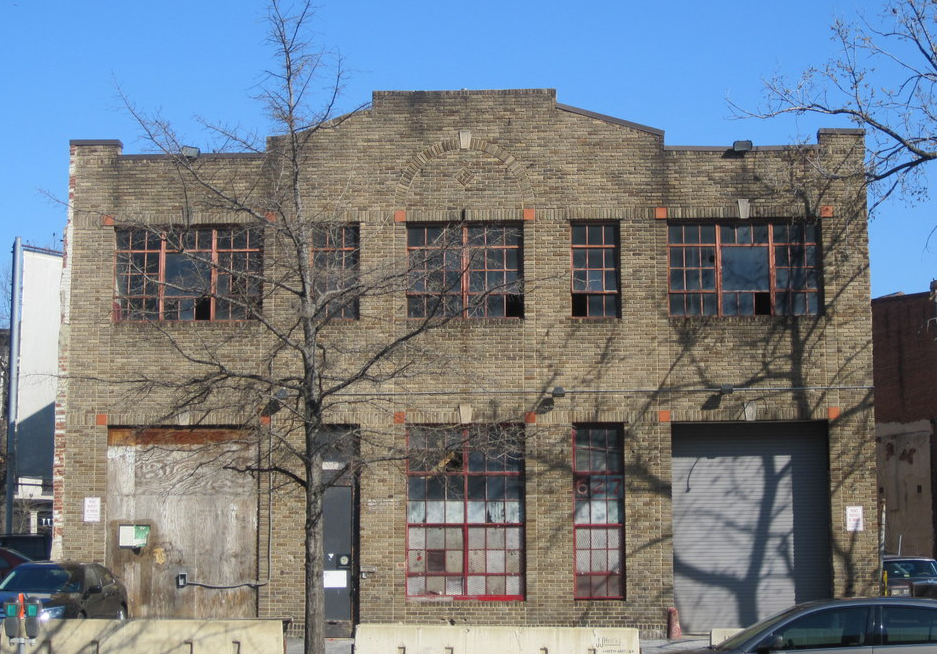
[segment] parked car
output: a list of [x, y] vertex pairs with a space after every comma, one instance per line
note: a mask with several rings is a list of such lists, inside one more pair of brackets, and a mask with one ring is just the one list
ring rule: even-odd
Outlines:
[[102, 618], [123, 619], [128, 617], [128, 603], [126, 590], [123, 584], [112, 575], [110, 571], [98, 564], [71, 562], [29, 562], [17, 566], [0, 584], [0, 603], [14, 599], [21, 593], [28, 597], [38, 597], [42, 602], [41, 618], [45, 620], [61, 618]]
[[0, 580], [6, 577], [14, 568], [23, 563], [30, 562], [30, 558], [15, 550], [3, 547], [0, 547]]
[[931, 558], [912, 556], [885, 555], [883, 559], [883, 570], [886, 577], [887, 587], [889, 595], [937, 598], [937, 561]]
[[17, 534], [0, 534], [0, 547], [9, 548], [13, 549], [23, 554], [33, 561], [46, 561], [50, 559], [51, 545], [51, 535], [47, 533], [37, 534], [15, 533]]
[[725, 654], [766, 654], [773, 651], [788, 650], [836, 649], [868, 647], [877, 654], [893, 650], [897, 654], [914, 654], [937, 651], [937, 600], [897, 597], [876, 597], [815, 601], [794, 606], [752, 625], [718, 645], [698, 650], [684, 650], [679, 654], [719, 652]]

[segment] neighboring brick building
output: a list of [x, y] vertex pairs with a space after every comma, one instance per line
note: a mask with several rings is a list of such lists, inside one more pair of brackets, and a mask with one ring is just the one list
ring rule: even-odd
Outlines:
[[[877, 561], [875, 453], [872, 431], [871, 323], [864, 191], [847, 176], [813, 178], [816, 169], [846, 172], [861, 168], [865, 142], [858, 130], [820, 130], [817, 145], [792, 147], [665, 147], [662, 131], [558, 104], [552, 90], [375, 92], [372, 107], [316, 134], [303, 177], [309, 205], [348, 224], [341, 242], [363, 265], [429, 266], [442, 226], [484, 250], [490, 304], [419, 341], [428, 357], [461, 362], [465, 370], [387, 382], [334, 420], [383, 433], [415, 453], [424, 426], [453, 425], [451, 432], [509, 424], [527, 438], [507, 449], [456, 447], [439, 462], [375, 462], [336, 503], [354, 526], [348, 562], [328, 571], [327, 592], [348, 595], [352, 622], [635, 626], [660, 635], [670, 606], [678, 607], [685, 630], [746, 624], [796, 600], [875, 592]], [[265, 332], [214, 297], [186, 303], [134, 279], [121, 262], [133, 260], [164, 282], [172, 252], [163, 240], [139, 243], [128, 225], [198, 224], [217, 246], [239, 217], [183, 197], [169, 156], [123, 155], [118, 141], [74, 141], [71, 145], [71, 217], [67, 233], [70, 303], [63, 328], [63, 423], [56, 439], [56, 537], [63, 556], [105, 560], [127, 579], [140, 615], [220, 613], [300, 618], [302, 614], [302, 524], [295, 497], [271, 487], [273, 482], [191, 464], [184, 444], [223, 442], [240, 414], [218, 410], [196, 430], [162, 419], [163, 389], [154, 384], [132, 395], [120, 383], [142, 370], [184, 374], [189, 367], [163, 339], [168, 333], [188, 345], [224, 343], [222, 355], [249, 362], [265, 352]], [[420, 284], [434, 273], [423, 269], [406, 291], [362, 297], [332, 333], [365, 340], [397, 333], [436, 301]], [[202, 155], [199, 170], [247, 194], [265, 174], [263, 155]], [[250, 236], [231, 255], [269, 263], [275, 239]], [[177, 572], [212, 586], [271, 579], [254, 590], [174, 589]], [[151, 528], [146, 545], [120, 548], [120, 527], [135, 524]], [[452, 303], [470, 299], [475, 286], [456, 281]], [[272, 292], [263, 308], [287, 310]]]
[[937, 418], [937, 314], [933, 289], [930, 293], [898, 294], [877, 298], [872, 301], [874, 357], [874, 375], [876, 392], [875, 413], [880, 492], [886, 508], [885, 532], [887, 552], [934, 557], [935, 551], [934, 481], [934, 425]]

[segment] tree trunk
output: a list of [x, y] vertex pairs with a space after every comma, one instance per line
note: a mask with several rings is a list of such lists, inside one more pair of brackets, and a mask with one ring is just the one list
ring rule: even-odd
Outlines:
[[306, 458], [305, 529], [305, 621], [304, 654], [324, 654], [324, 600], [323, 577], [323, 531], [322, 516], [324, 492], [322, 480], [322, 456], [313, 448], [308, 448], [310, 455]]

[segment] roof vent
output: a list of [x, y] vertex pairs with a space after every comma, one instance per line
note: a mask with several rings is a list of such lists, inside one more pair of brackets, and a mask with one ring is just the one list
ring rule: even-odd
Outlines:
[[732, 148], [734, 152], [741, 153], [748, 152], [753, 149], [753, 144], [751, 140], [738, 140], [733, 142]]

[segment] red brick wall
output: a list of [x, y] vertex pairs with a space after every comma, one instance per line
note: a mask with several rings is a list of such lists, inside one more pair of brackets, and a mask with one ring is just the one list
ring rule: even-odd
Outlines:
[[935, 304], [928, 293], [884, 297], [872, 300], [873, 324], [873, 362], [875, 393], [875, 418], [877, 423], [908, 422], [937, 417], [937, 323], [935, 319]]

